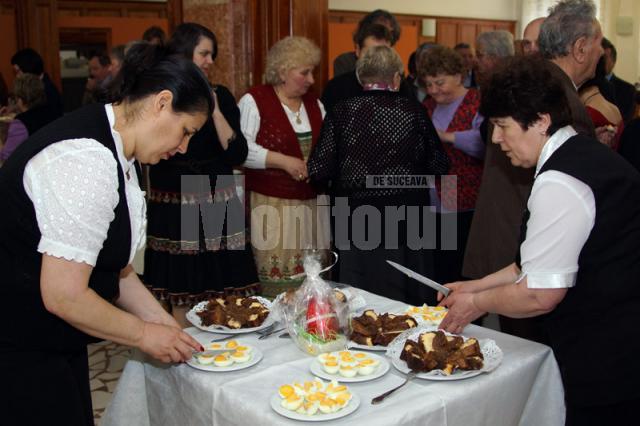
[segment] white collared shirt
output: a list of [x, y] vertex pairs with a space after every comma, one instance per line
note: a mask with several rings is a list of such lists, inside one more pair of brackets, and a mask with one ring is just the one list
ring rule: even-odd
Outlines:
[[[105, 241], [109, 227], [115, 216], [114, 210], [119, 201], [117, 164], [111, 151], [101, 143], [93, 139], [82, 138], [61, 141], [51, 144], [36, 155], [27, 163], [23, 176], [23, 186], [34, 207], [41, 236], [37, 252], [94, 266]], [[137, 250], [143, 247], [146, 239], [146, 208], [144, 192], [140, 190], [133, 160], [126, 160], [120, 134], [115, 129], [115, 117], [112, 106], [108, 104], [105, 108], [118, 155], [118, 161], [125, 174], [125, 192], [130, 216], [132, 240], [129, 261], [131, 262]]]
[[575, 285], [577, 276], [579, 255], [594, 225], [595, 219], [595, 200], [591, 188], [583, 182], [562, 172], [550, 170], [538, 176], [540, 169], [556, 150], [577, 133], [570, 125], [556, 131], [546, 143], [541, 151], [536, 168], [536, 176], [527, 205], [531, 216], [527, 223], [527, 236], [520, 248], [522, 271], [527, 277], [528, 288], [569, 288]]

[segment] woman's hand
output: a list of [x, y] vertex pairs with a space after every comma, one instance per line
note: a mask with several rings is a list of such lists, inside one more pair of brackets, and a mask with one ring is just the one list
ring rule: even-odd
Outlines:
[[284, 160], [283, 168], [291, 177], [293, 179], [297, 181], [305, 181], [308, 177], [307, 166], [305, 161], [296, 157], [287, 156]]
[[[482, 290], [481, 284], [481, 280], [469, 280], [465, 281], [459, 281], [443, 285], [453, 291], [460, 293], [473, 293]], [[437, 301], [441, 301], [444, 299], [444, 295], [438, 291], [437, 297]]]
[[474, 302], [475, 293], [462, 291], [463, 285], [458, 290], [450, 293], [438, 306], [444, 306], [448, 308], [448, 312], [440, 324], [439, 328], [452, 333], [460, 334], [466, 326], [472, 321], [486, 313], [479, 309]]
[[441, 141], [441, 142], [446, 143], [454, 143], [455, 139], [455, 133], [453, 132], [447, 132], [440, 130], [436, 130]]
[[142, 334], [138, 346], [142, 351], [161, 361], [166, 363], [175, 362], [183, 362], [189, 360], [192, 356], [192, 351], [203, 351], [204, 349], [201, 344], [188, 334], [183, 331], [178, 327], [173, 327], [161, 324], [145, 322]]
[[607, 146], [611, 147], [613, 144], [617, 130], [617, 128], [613, 126], [602, 126], [595, 129], [596, 137], [600, 142]]

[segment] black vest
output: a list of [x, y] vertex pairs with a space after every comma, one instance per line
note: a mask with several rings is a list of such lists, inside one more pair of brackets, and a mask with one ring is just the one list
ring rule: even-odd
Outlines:
[[128, 263], [131, 241], [130, 221], [124, 187], [124, 174], [119, 164], [116, 148], [111, 133], [104, 105], [97, 104], [88, 106], [69, 114], [45, 127], [20, 145], [0, 170], [0, 197], [4, 202], [2, 219], [0, 223], [0, 299], [3, 305], [0, 311], [0, 323], [4, 324], [0, 339], [0, 351], [44, 350], [65, 352], [74, 350], [87, 344], [89, 337], [45, 309], [40, 292], [40, 276], [42, 255], [36, 250], [41, 237], [33, 205], [23, 188], [23, 173], [29, 160], [49, 145], [61, 140], [81, 138], [95, 139], [109, 149], [118, 163], [118, 186], [119, 202], [114, 210], [115, 216], [109, 227], [107, 236], [90, 277], [89, 286], [105, 299], [111, 301], [117, 298], [119, 286], [119, 273]]
[[[596, 211], [594, 226], [579, 255], [576, 285], [568, 290], [564, 299], [545, 319], [550, 341], [561, 370], [567, 401], [575, 405], [605, 405], [640, 397], [640, 369], [635, 368], [635, 360], [640, 352], [640, 340], [637, 336], [640, 323], [640, 175], [624, 159], [607, 147], [588, 137], [577, 135], [568, 140], [554, 152], [541, 168], [540, 174], [550, 170], [560, 171], [577, 179], [589, 186], [594, 195]], [[526, 234], [526, 221], [523, 229]]]

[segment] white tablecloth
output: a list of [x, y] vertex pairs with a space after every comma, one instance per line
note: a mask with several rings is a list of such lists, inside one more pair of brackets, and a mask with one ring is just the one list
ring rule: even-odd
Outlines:
[[[494, 372], [459, 381], [439, 382], [416, 379], [378, 405], [371, 405], [372, 398], [402, 383], [404, 376], [392, 367], [386, 375], [373, 381], [348, 384], [352, 391], [361, 397], [361, 405], [353, 414], [324, 424], [381, 426], [394, 425], [548, 425], [564, 425], [565, 414], [562, 385], [557, 365], [551, 349], [546, 346], [470, 324], [464, 331], [464, 335], [495, 340], [504, 353], [503, 362]], [[300, 422], [284, 418], [271, 409], [269, 401], [280, 385], [313, 378], [308, 368], [313, 358], [300, 351], [290, 339], [282, 339], [275, 336], [262, 340], [255, 334], [239, 336], [242, 341], [259, 348], [264, 354], [262, 361], [253, 367], [233, 372], [215, 373], [197, 370], [186, 365], [165, 365], [154, 363], [138, 352], [126, 365], [110, 404], [101, 421], [101, 426], [148, 425], [300, 425]], [[367, 306], [379, 312], [401, 312], [404, 304], [366, 293]], [[213, 335], [194, 329], [188, 330], [202, 341], [209, 341]]]

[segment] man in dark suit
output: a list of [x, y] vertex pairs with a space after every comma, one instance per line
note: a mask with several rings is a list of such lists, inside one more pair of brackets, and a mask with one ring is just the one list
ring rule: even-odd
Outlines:
[[29, 73], [38, 76], [43, 82], [47, 100], [46, 104], [53, 116], [58, 117], [63, 116], [63, 108], [62, 99], [60, 93], [46, 72], [44, 72], [44, 66], [42, 58], [34, 49], [26, 48], [18, 51], [12, 56], [11, 61], [16, 75], [23, 73]]
[[[359, 95], [364, 92], [354, 70], [337, 76], [330, 80], [322, 93], [321, 100], [327, 112], [330, 112], [339, 101]], [[359, 29], [354, 38], [357, 44], [356, 56], [360, 57], [364, 50], [370, 47], [384, 45], [390, 47], [392, 42], [392, 36], [388, 28], [380, 24], [372, 24]], [[408, 83], [403, 79], [401, 83], [399, 91], [406, 97], [415, 98], [413, 91]]]
[[635, 95], [636, 91], [634, 86], [616, 76], [613, 72], [617, 59], [617, 52], [615, 46], [607, 39], [603, 37], [602, 46], [604, 50], [606, 78], [610, 81], [613, 87], [614, 97], [613, 103], [618, 107], [624, 119], [625, 123], [633, 118], [635, 111]]

